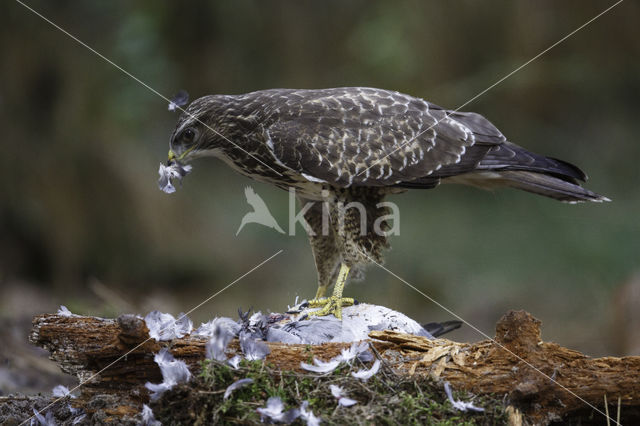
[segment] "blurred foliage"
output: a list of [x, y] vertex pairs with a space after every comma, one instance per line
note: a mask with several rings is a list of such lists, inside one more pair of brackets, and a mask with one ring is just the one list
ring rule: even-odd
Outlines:
[[[0, 19], [0, 111], [3, 133], [0, 163], [0, 278], [3, 288], [33, 284], [51, 293], [51, 309], [60, 302], [87, 311], [161, 308], [185, 311], [280, 249], [284, 252], [193, 314], [196, 319], [233, 314], [238, 307], [280, 310], [297, 295], [308, 297], [315, 293], [315, 274], [311, 253], [301, 228], [294, 239], [251, 224], [236, 237], [241, 216], [248, 210], [242, 191], [249, 184], [264, 198], [281, 224], [286, 223], [288, 194], [237, 175], [217, 160], [199, 160], [181, 190], [169, 197], [156, 188], [158, 162], [165, 160], [169, 137], [177, 117], [167, 110], [167, 102], [18, 4], [8, 2]], [[576, 163], [593, 177], [587, 186], [614, 199], [612, 204], [571, 206], [509, 190], [492, 193], [452, 186], [394, 196], [402, 211], [401, 236], [393, 238], [386, 267], [491, 335], [494, 322], [509, 308], [525, 308], [544, 321], [544, 337], [596, 354], [613, 351], [616, 335], [631, 331], [609, 329], [613, 295], [638, 268], [640, 194], [638, 190], [640, 67], [639, 4], [627, 1], [465, 107], [488, 117], [513, 141], [535, 151]], [[604, 2], [406, 1], [343, 1], [118, 2], [28, 2], [36, 9], [166, 97], [184, 88], [195, 98], [210, 93], [240, 93], [272, 87], [314, 88], [359, 85], [399, 90], [451, 108], [459, 106], [607, 7]], [[449, 315], [381, 269], [372, 267], [364, 284], [353, 284], [346, 291], [357, 298], [387, 305], [424, 322], [447, 319]], [[481, 338], [468, 327], [453, 338], [477, 340]]]

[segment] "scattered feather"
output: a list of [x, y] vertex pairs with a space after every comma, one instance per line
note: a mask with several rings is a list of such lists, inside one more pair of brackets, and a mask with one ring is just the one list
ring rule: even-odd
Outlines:
[[265, 417], [274, 422], [280, 422], [288, 424], [293, 422], [300, 414], [300, 412], [296, 407], [283, 413], [284, 407], [282, 400], [278, 397], [270, 397], [267, 401], [266, 407], [256, 409], [261, 416], [261, 421], [264, 421]]
[[242, 352], [247, 360], [259, 360], [263, 359], [270, 353], [270, 349], [266, 343], [262, 341], [254, 339], [248, 336], [241, 336], [240, 340], [240, 344]]
[[77, 408], [77, 409], [71, 406], [71, 404], [67, 404], [67, 406], [72, 416], [74, 416], [78, 415], [83, 412], [83, 409], [81, 408]]
[[315, 416], [313, 412], [308, 409], [309, 402], [304, 400], [299, 409], [300, 413], [300, 417], [305, 420], [308, 426], [320, 426], [321, 419]]
[[69, 397], [74, 398], [76, 397], [74, 395], [70, 393], [69, 389], [65, 386], [61, 385], [58, 385], [53, 388], [52, 392], [52, 396], [58, 398], [63, 398], [67, 396], [71, 396]]
[[262, 408], [258, 408], [257, 410], [261, 415], [266, 417], [273, 418], [282, 414], [284, 407], [284, 405], [279, 397], [271, 397], [267, 400], [266, 407]]
[[360, 353], [365, 352], [368, 348], [368, 344], [365, 342], [353, 342], [351, 346], [347, 349], [342, 349], [341, 353], [338, 358], [343, 362], [347, 363], [351, 363], [351, 361], [357, 357]]
[[156, 420], [154, 414], [152, 410], [148, 405], [144, 404], [143, 403], [143, 407], [141, 415], [142, 416], [142, 420], [141, 424], [144, 426], [162, 426], [160, 422]]
[[342, 406], [348, 407], [353, 405], [357, 403], [357, 401], [349, 398], [345, 396], [343, 388], [339, 386], [335, 385], [330, 385], [330, 389], [333, 396], [338, 399], [338, 404]]
[[193, 322], [188, 317], [185, 313], [181, 312], [178, 316], [175, 326], [175, 331], [176, 337], [180, 338], [190, 334], [193, 329]]
[[74, 425], [78, 424], [82, 422], [86, 419], [86, 413], [84, 413], [72, 419], [72, 425]]
[[162, 382], [158, 384], [155, 384], [148, 382], [144, 385], [150, 392], [150, 400], [154, 401], [160, 398], [163, 393], [171, 389], [175, 385], [166, 382]]
[[347, 407], [357, 404], [357, 401], [349, 398], [347, 397], [341, 397], [340, 399], [339, 397], [338, 403], [339, 405]]
[[366, 351], [359, 353], [357, 357], [360, 362], [367, 363], [373, 361], [374, 359], [373, 353], [369, 350], [367, 349]]
[[67, 307], [63, 305], [61, 305], [57, 312], [57, 316], [58, 315], [66, 317], [76, 316], [75, 314], [71, 313]]
[[242, 357], [238, 355], [235, 355], [235, 356], [228, 360], [227, 362], [233, 369], [237, 370], [242, 359]]
[[366, 370], [367, 369], [362, 369], [356, 372], [351, 373], [353, 377], [366, 381], [369, 379], [379, 371], [380, 365], [380, 360], [376, 359], [374, 363], [370, 369]]
[[37, 409], [33, 408], [33, 412], [35, 417], [31, 419], [31, 425], [33, 426], [37, 425], [42, 426], [56, 426], [57, 424], [55, 420], [54, 416], [51, 410], [48, 411], [44, 417]]
[[233, 338], [234, 334], [218, 323], [213, 331], [213, 335], [206, 345], [206, 357], [209, 359], [213, 359], [219, 361], [227, 361], [227, 356], [225, 351], [229, 343]]
[[183, 165], [177, 161], [173, 160], [167, 165], [160, 163], [158, 172], [159, 174], [158, 187], [164, 192], [169, 194], [177, 191], [172, 182], [173, 179], [177, 179], [181, 182], [183, 177], [190, 173], [192, 169], [192, 165]]
[[157, 311], [151, 311], [144, 319], [148, 329], [149, 329], [149, 335], [157, 341], [170, 340], [177, 338], [181, 338], [191, 333], [193, 326], [192, 322], [185, 314], [180, 313], [177, 320], [170, 314]]
[[[295, 300], [294, 301], [294, 305], [293, 305], [295, 308], [298, 304], [299, 296], [296, 296]], [[288, 306], [288, 310], [291, 310], [292, 308], [292, 306], [287, 305]], [[306, 300], [305, 301], [306, 303]]]
[[230, 318], [226, 317], [217, 317], [205, 323], [201, 323], [200, 327], [191, 334], [202, 337], [213, 337], [217, 327], [221, 327], [225, 329], [234, 336], [235, 336], [239, 333], [241, 326]]
[[307, 307], [308, 307], [308, 303], [307, 299], [303, 299], [300, 303], [298, 298], [300, 297], [296, 296], [293, 306], [287, 305], [288, 309], [287, 308], [287, 313], [291, 313], [291, 314], [303, 312], [301, 311]]
[[326, 373], [330, 372], [334, 370], [338, 367], [341, 362], [338, 355], [338, 357], [326, 362], [320, 360], [314, 357], [313, 361], [315, 365], [307, 364], [303, 362], [300, 363], [301, 368], [310, 371], [318, 373]]
[[254, 382], [254, 380], [250, 378], [244, 378], [246, 379], [241, 379], [236, 381], [226, 388], [223, 398], [224, 400], [228, 399], [232, 392], [238, 389]]
[[150, 400], [157, 400], [163, 392], [170, 389], [175, 385], [179, 383], [188, 382], [191, 376], [191, 374], [188, 368], [184, 362], [180, 360], [176, 360], [167, 348], [162, 348], [154, 357], [154, 361], [159, 365], [163, 378], [163, 382], [159, 384], [146, 383], [145, 387], [151, 391]]
[[452, 394], [449, 382], [445, 382], [444, 385], [445, 392], [448, 398], [454, 409], [460, 410], [461, 411], [465, 411], [469, 410], [479, 412], [483, 412], [485, 408], [475, 406], [470, 402], [466, 402], [458, 400], [454, 400]]
[[168, 110], [170, 111], [174, 111], [179, 107], [181, 107], [187, 104], [189, 99], [189, 94], [184, 90], [180, 90], [170, 101], [168, 106]]
[[149, 335], [157, 341], [164, 340], [170, 340], [174, 338], [175, 320], [172, 314], [162, 313], [159, 311], [153, 311], [145, 316], [145, 322], [149, 331]]
[[66, 404], [71, 414], [72, 418], [72, 423], [73, 425], [77, 424], [81, 422], [85, 419], [87, 415], [86, 414], [82, 408], [73, 408], [70, 404]]

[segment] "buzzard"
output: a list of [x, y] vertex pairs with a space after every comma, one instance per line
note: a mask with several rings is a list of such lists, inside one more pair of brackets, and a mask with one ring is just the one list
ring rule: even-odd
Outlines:
[[[318, 275], [318, 291], [309, 306], [321, 308], [314, 314], [341, 317], [341, 307], [355, 302], [350, 298], [342, 298], [343, 288], [348, 275], [359, 274], [364, 266], [371, 262], [382, 262], [382, 252], [388, 245], [386, 232], [390, 226], [383, 220], [388, 211], [377, 207], [386, 195], [413, 189], [431, 189], [443, 182], [461, 183], [482, 188], [511, 187], [571, 203], [586, 201], [603, 202], [609, 199], [579, 186], [587, 177], [578, 167], [564, 161], [533, 153], [511, 142], [489, 121], [477, 113], [448, 110], [422, 99], [393, 91], [362, 87], [347, 87], [317, 90], [273, 89], [238, 95], [210, 95], [194, 100], [181, 115], [171, 138], [168, 162], [163, 179], [166, 186], [168, 176], [181, 178], [188, 170], [185, 164], [198, 157], [215, 156], [243, 175], [287, 189], [294, 188], [302, 206], [309, 206], [304, 214]], [[325, 298], [326, 290], [335, 282], [333, 294]], [[364, 208], [344, 208], [355, 203]]]

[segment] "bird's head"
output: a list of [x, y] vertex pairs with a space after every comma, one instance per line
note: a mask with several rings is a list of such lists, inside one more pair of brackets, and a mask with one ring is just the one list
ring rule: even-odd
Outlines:
[[229, 126], [233, 97], [224, 95], [212, 95], [199, 98], [192, 102], [182, 113], [170, 140], [170, 149], [168, 155], [168, 164], [176, 161], [185, 164], [198, 157], [217, 155], [230, 144], [225, 134], [230, 132]]

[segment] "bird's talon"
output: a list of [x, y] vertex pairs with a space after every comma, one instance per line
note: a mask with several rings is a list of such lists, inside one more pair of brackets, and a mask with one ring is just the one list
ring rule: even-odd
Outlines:
[[309, 301], [309, 307], [318, 307], [322, 308], [316, 311], [309, 312], [309, 316], [325, 316], [333, 314], [337, 319], [342, 319], [341, 313], [343, 306], [349, 306], [354, 304], [354, 298], [346, 298], [331, 296], [327, 298], [315, 299]]
[[315, 298], [308, 301], [306, 306], [304, 307], [312, 307], [312, 308], [316, 307], [320, 307], [325, 306], [328, 302], [329, 304], [328, 298]]

